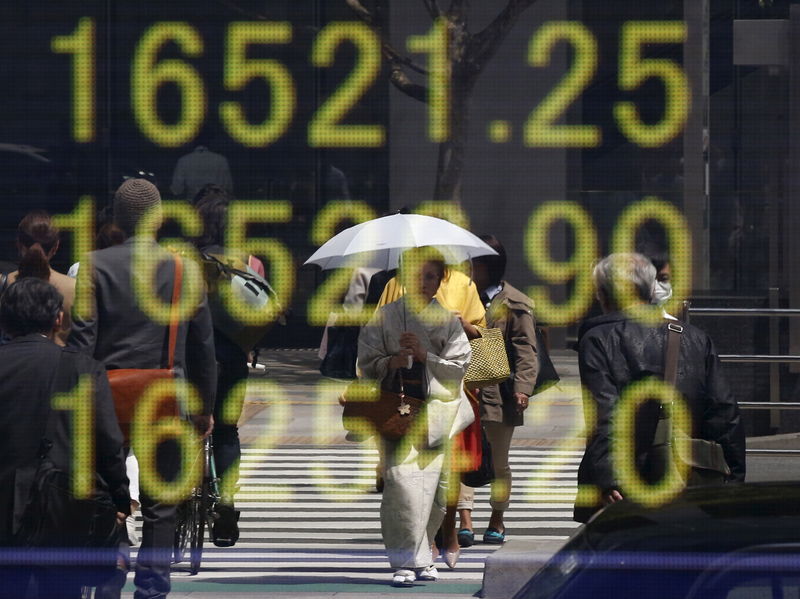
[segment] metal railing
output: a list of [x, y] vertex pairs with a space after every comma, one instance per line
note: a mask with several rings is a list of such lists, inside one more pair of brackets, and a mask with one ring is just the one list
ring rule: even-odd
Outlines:
[[[780, 377], [779, 364], [800, 363], [800, 355], [778, 355], [778, 336], [777, 317], [800, 317], [800, 309], [786, 308], [778, 308], [779, 298], [779, 288], [769, 288], [769, 308], [694, 308], [686, 301], [684, 305], [684, 320], [689, 323], [692, 315], [699, 316], [767, 317], [772, 319], [769, 329], [769, 346], [770, 354], [719, 354], [720, 362], [733, 363], [770, 363], [770, 398], [768, 402], [739, 402], [739, 407], [744, 410], [770, 410], [770, 426], [777, 429], [780, 424], [780, 410], [800, 410], [800, 402], [780, 402]], [[748, 448], [747, 455], [800, 455], [800, 449], [770, 449]]]

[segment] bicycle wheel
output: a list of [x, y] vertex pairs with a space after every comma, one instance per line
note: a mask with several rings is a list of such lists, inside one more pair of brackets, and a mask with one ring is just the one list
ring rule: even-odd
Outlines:
[[189, 524], [188, 519], [190, 500], [182, 503], [177, 506], [175, 531], [173, 551], [173, 563], [179, 563], [184, 561], [189, 541]]
[[191, 526], [189, 531], [190, 537], [190, 573], [193, 575], [198, 573], [200, 569], [207, 516], [209, 509], [209, 487], [208, 483], [205, 479], [193, 498], [190, 505], [191, 512], [190, 517]]

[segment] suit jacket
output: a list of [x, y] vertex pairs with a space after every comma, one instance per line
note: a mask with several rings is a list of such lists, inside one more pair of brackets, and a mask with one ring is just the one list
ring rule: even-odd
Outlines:
[[487, 422], [505, 422], [511, 425], [518, 426], [523, 424], [522, 415], [517, 413], [514, 393], [523, 393], [529, 396], [533, 394], [538, 372], [535, 323], [532, 300], [507, 282], [503, 281], [501, 291], [492, 299], [487, 308], [487, 327], [501, 329], [504, 339], [511, 372], [511, 376], [504, 382], [481, 389], [481, 420]]
[[[107, 483], [118, 512], [130, 513], [130, 501], [123, 449], [123, 439], [118, 425], [105, 370], [101, 364], [74, 349], [61, 347], [39, 334], [32, 334], [12, 339], [8, 344], [0, 346], [0, 411], [3, 415], [0, 422], [0, 544], [7, 543], [11, 528], [15, 471], [36, 459], [45, 431], [52, 393], [72, 390], [81, 375], [90, 374], [93, 381], [95, 456], [95, 469]], [[58, 411], [52, 447], [48, 455], [55, 465], [69, 471], [72, 463], [71, 411]], [[59, 386], [55, 388], [58, 365], [63, 360], [64, 364]]]
[[[130, 368], [148, 369], [166, 367], [168, 358], [168, 326], [154, 322], [141, 308], [141, 301], [134, 289], [133, 276], [141, 276], [141, 270], [135, 273], [133, 265], [136, 238], [132, 237], [122, 244], [90, 253], [92, 269], [89, 281], [92, 289], [93, 309], [91, 314], [81, 314], [73, 309], [73, 325], [68, 344], [81, 349], [103, 363], [107, 369]], [[179, 376], [185, 376], [197, 389], [203, 401], [203, 414], [212, 414], [214, 405], [217, 373], [211, 316], [204, 288], [200, 302], [190, 318], [179, 324], [174, 363]], [[138, 240], [144, 247], [143, 254], [150, 260], [161, 260], [150, 288], [166, 303], [171, 302], [175, 266], [174, 257], [152, 240]], [[184, 259], [184, 294], [187, 282], [192, 279], [202, 284], [202, 278], [195, 263]], [[75, 298], [80, 297], [81, 286], [87, 280], [79, 275]]]

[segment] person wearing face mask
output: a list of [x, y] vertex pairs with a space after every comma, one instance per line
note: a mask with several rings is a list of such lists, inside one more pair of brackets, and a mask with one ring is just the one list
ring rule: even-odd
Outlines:
[[673, 293], [671, 282], [671, 272], [669, 256], [665, 253], [657, 253], [648, 255], [651, 262], [656, 269], [656, 280], [651, 303], [662, 307], [663, 316], [667, 319], [672, 320], [677, 320], [679, 319], [670, 314], [663, 308], [668, 301], [672, 299]]

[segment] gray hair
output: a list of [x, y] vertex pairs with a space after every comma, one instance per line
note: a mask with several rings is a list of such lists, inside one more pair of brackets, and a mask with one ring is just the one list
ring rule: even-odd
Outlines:
[[[646, 256], [636, 253], [616, 253], [608, 256], [599, 261], [593, 271], [593, 279], [598, 298], [606, 310], [611, 311], [628, 307], [619, 303], [623, 302], [629, 304], [637, 299], [646, 303], [650, 302], [654, 292], [656, 277], [656, 268]], [[638, 298], [625, 298], [625, 289], [632, 285]]]

